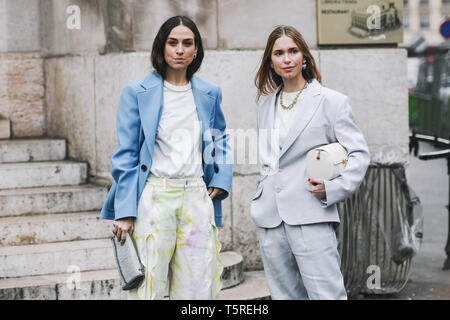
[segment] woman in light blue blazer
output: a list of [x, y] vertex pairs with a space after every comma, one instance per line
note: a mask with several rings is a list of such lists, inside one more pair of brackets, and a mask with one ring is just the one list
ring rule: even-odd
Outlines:
[[225, 132], [225, 119], [221, 107], [221, 89], [211, 82], [198, 78], [194, 74], [200, 67], [204, 54], [201, 37], [195, 23], [187, 17], [177, 16], [169, 19], [162, 25], [154, 41], [151, 58], [155, 71], [143, 78], [133, 82], [123, 89], [117, 115], [117, 127], [118, 147], [112, 159], [112, 175], [114, 180], [101, 213], [101, 218], [114, 220], [114, 232], [123, 244], [128, 232], [133, 236], [142, 262], [146, 268], [146, 277], [141, 286], [128, 292], [128, 299], [163, 299], [168, 280], [170, 299], [216, 299], [220, 289], [220, 279], [223, 268], [219, 258], [220, 245], [218, 241], [216, 227], [221, 226], [221, 201], [227, 197], [231, 186], [232, 172], [230, 150]]
[[[255, 79], [259, 97], [263, 95], [268, 96], [258, 109], [258, 120], [261, 173], [251, 205], [251, 216], [258, 228], [259, 239], [267, 282], [273, 299], [347, 299], [341, 270], [335, 228], [339, 221], [336, 203], [349, 197], [358, 187], [364, 178], [370, 159], [367, 143], [352, 114], [348, 96], [320, 85], [321, 77], [313, 57], [302, 35], [294, 27], [280, 26], [271, 33], [268, 39], [261, 65]], [[312, 148], [338, 142], [348, 150], [348, 162], [341, 175], [330, 181], [310, 179], [306, 176], [306, 155]]]

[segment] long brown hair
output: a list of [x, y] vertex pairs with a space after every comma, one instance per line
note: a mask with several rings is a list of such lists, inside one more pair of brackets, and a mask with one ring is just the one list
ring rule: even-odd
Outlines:
[[276, 27], [271, 33], [268, 38], [261, 64], [254, 81], [255, 85], [258, 89], [257, 100], [263, 95], [268, 95], [274, 92], [283, 82], [281, 77], [272, 69], [270, 65], [272, 52], [275, 41], [283, 35], [289, 36], [296, 44], [306, 60], [306, 69], [302, 70], [302, 75], [307, 81], [314, 78], [321, 83], [321, 76], [318, 70], [314, 59], [306, 42], [300, 32], [293, 27], [281, 25]]

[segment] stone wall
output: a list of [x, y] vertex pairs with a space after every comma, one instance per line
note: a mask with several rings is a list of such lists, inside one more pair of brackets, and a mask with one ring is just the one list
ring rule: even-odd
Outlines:
[[40, 18], [39, 1], [19, 0], [0, 0], [0, 52], [32, 52], [40, 50]]
[[[0, 26], [14, 24], [3, 17], [19, 14], [21, 6], [37, 13], [38, 20], [24, 27], [30, 29], [37, 28], [39, 36], [33, 33], [6, 35], [0, 30], [0, 58], [0, 115], [11, 119], [13, 136], [39, 136], [44, 135], [67, 138], [69, 158], [88, 161], [90, 176], [109, 178], [111, 157], [116, 147], [116, 114], [121, 90], [128, 83], [151, 72], [150, 53], [152, 42], [162, 22], [169, 17], [178, 14], [189, 15], [198, 25], [207, 50], [201, 69], [197, 75], [220, 85], [224, 94], [222, 106], [227, 122], [227, 127], [235, 132], [255, 129], [257, 111], [253, 81], [268, 35], [274, 26], [280, 24], [291, 24], [301, 31], [312, 50], [323, 79], [323, 85], [339, 91], [349, 96], [355, 117], [369, 144], [373, 160], [383, 162], [408, 160], [408, 99], [406, 73], [406, 51], [398, 48], [317, 47], [316, 8], [314, 1], [268, 0], [186, 0], [182, 1], [106, 0], [91, 1], [85, 0], [39, 0], [37, 5], [27, 6], [28, 1], [0, 0], [0, 8], [7, 8], [6, 14], [0, 12]], [[251, 160], [247, 154], [245, 164], [235, 164], [233, 172], [234, 176], [231, 195], [224, 203], [224, 226], [220, 232], [223, 250], [234, 250], [243, 254], [246, 269], [262, 269], [255, 227], [249, 216], [249, 207], [258, 174], [258, 165], [247, 163]], [[72, 30], [66, 28], [67, 8], [69, 4], [79, 5], [81, 12], [81, 28]], [[235, 155], [240, 151], [238, 143], [233, 143]], [[17, 43], [9, 39], [19, 39]]]
[[[299, 29], [303, 34], [310, 47], [317, 48], [316, 34], [317, 35], [315, 14], [316, 6], [314, 1], [304, 0], [300, 6], [298, 1], [286, 0], [273, 1], [269, 0], [160, 0], [156, 1], [140, 0], [99, 0], [95, 1], [81, 0], [40, 0], [40, 35], [42, 43], [41, 50], [44, 56], [54, 56], [93, 53], [103, 54], [108, 52], [131, 51], [151, 51], [153, 40], [163, 22], [174, 15], [187, 15], [195, 21], [200, 31], [205, 48], [210, 49], [260, 49], [264, 47], [268, 35], [274, 26], [282, 24], [291, 25]], [[69, 15], [66, 10], [69, 5], [79, 5], [81, 17], [81, 28], [70, 30], [66, 27], [66, 21]]]
[[43, 61], [39, 55], [34, 53], [0, 53], [0, 116], [11, 120], [11, 131], [12, 137], [42, 136], [46, 133], [44, 107], [45, 99]]

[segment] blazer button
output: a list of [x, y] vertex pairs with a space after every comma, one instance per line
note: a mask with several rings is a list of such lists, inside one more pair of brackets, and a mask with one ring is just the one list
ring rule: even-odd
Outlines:
[[141, 165], [142, 172], [143, 170], [145, 172], [147, 170], [147, 166], [145, 165]]

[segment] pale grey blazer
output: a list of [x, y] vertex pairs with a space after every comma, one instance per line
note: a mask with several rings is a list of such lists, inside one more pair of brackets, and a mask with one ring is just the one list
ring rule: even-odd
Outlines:
[[[278, 226], [282, 221], [291, 225], [307, 224], [323, 222], [340, 222], [336, 204], [350, 196], [360, 185], [364, 177], [370, 161], [370, 156], [367, 144], [361, 131], [356, 124], [349, 101], [348, 97], [336, 91], [322, 86], [317, 80], [313, 79], [308, 86], [301, 108], [297, 113], [295, 119], [281, 148], [278, 143], [274, 143], [271, 139], [271, 132], [273, 132], [276, 101], [281, 87], [258, 107], [258, 132], [261, 169], [261, 175], [258, 180], [256, 191], [251, 204], [251, 216], [256, 225], [260, 227], [270, 228]], [[338, 177], [330, 181], [325, 181], [326, 199], [321, 201], [312, 195], [306, 175], [306, 153], [317, 146], [328, 144], [334, 142], [339, 142], [347, 149], [349, 157], [347, 165], [343, 173]], [[273, 165], [274, 156], [278, 165]]]

